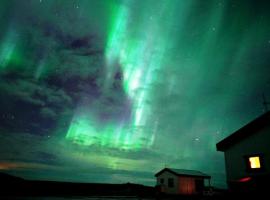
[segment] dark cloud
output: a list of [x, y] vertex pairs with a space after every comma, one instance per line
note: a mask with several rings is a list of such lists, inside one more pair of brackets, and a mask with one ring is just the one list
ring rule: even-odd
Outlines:
[[57, 156], [54, 154], [46, 152], [41, 151], [32, 152], [34, 153], [34, 158], [35, 162], [42, 163], [50, 165], [54, 165], [58, 164], [59, 166], [59, 160], [58, 156]]
[[0, 108], [2, 115], [2, 126], [8, 129], [20, 132], [26, 131], [35, 134], [47, 134], [54, 128], [57, 119], [61, 117], [63, 112], [68, 110], [72, 110], [72, 101], [71, 97], [66, 94], [63, 90], [54, 88], [44, 84], [37, 83], [37, 81], [18, 78], [12, 80], [8, 80], [3, 77], [0, 82], [1, 100], [1, 104]]

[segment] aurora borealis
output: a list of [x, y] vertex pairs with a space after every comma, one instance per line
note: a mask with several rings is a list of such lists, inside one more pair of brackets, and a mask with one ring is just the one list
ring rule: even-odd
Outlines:
[[224, 154], [216, 151], [215, 144], [228, 135], [264, 112], [262, 93], [270, 102], [270, 17], [268, 1], [242, 0], [97, 0], [30, 0], [26, 2], [18, 0], [3, 0], [0, 4], [0, 97], [0, 170], [30, 179], [122, 183], [130, 182], [155, 185], [154, 174], [165, 166], [176, 168], [199, 170], [212, 175], [212, 184], [221, 187], [225, 186]]

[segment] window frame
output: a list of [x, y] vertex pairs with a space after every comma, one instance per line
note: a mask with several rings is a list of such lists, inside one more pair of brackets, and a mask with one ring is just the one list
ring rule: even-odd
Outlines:
[[[246, 168], [247, 173], [248, 172], [259, 172], [264, 171], [264, 158], [263, 154], [248, 154], [250, 155], [246, 155], [244, 156]], [[258, 157], [259, 159], [260, 164], [260, 168], [251, 168], [251, 165], [249, 159], [252, 157]]]
[[168, 186], [169, 188], [173, 188], [175, 186], [174, 179], [175, 178], [168, 178]]

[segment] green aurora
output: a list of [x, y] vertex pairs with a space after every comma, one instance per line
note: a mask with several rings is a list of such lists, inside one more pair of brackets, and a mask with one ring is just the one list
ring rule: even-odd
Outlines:
[[[204, 171], [212, 176], [214, 185], [225, 188], [224, 157], [215, 148], [216, 143], [263, 112], [261, 95], [265, 93], [270, 99], [269, 55], [270, 51], [270, 21], [268, 1], [198, 0], [89, 0], [31, 0], [26, 3], [18, 0], [0, 2], [0, 23], [2, 32], [0, 34], [0, 113], [2, 118], [0, 128], [0, 169], [31, 179], [61, 180], [89, 182], [133, 182], [154, 185], [154, 173], [165, 166]], [[17, 167], [4, 169], [4, 163], [19, 163]]]

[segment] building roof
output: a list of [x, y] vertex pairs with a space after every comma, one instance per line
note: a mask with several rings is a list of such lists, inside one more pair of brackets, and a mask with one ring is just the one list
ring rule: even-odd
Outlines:
[[229, 136], [218, 143], [216, 145], [217, 150], [220, 151], [224, 151], [226, 150], [235, 144], [239, 142], [252, 135], [257, 133], [266, 126], [270, 124], [270, 111], [269, 111], [264, 114], [260, 116], [233, 133]]
[[212, 177], [208, 175], [199, 171], [193, 170], [179, 169], [169, 168], [165, 168], [163, 169], [154, 175], [156, 176], [156, 177], [163, 173], [164, 171], [168, 171], [178, 176], [188, 176], [195, 177], [193, 176], [200, 177], [201, 177], [209, 179]]

